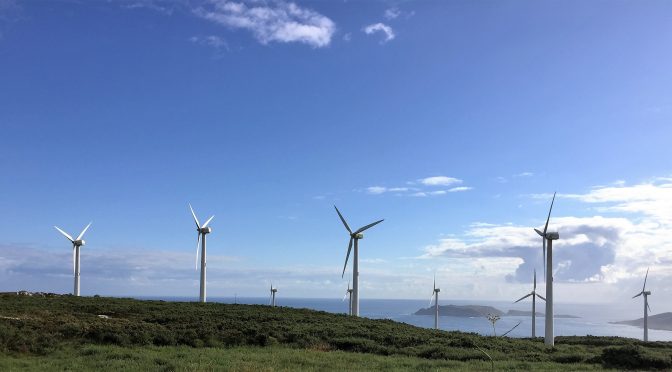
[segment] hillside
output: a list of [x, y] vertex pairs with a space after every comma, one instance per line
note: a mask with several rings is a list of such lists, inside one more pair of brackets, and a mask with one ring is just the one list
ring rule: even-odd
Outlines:
[[[650, 329], [665, 330], [672, 331], [672, 312], [667, 312], [659, 314], [655, 315], [648, 316], [648, 328]], [[614, 324], [623, 324], [635, 326], [643, 328], [643, 318], [638, 318], [640, 319], [626, 321], [612, 322]]]
[[486, 337], [473, 334], [432, 330], [386, 320], [376, 320], [302, 309], [250, 305], [149, 301], [127, 299], [60, 296], [54, 297], [2, 295], [0, 299], [0, 370], [50, 370], [54, 369], [195, 370], [229, 369], [234, 370], [433, 370], [444, 368], [468, 370], [490, 368], [490, 362], [484, 351], [492, 357], [495, 366], [508, 369], [565, 370], [597, 369], [607, 366], [624, 369], [639, 368], [672, 368], [672, 342], [643, 343], [637, 340], [613, 337], [557, 337], [556, 348], [546, 348], [541, 340]]

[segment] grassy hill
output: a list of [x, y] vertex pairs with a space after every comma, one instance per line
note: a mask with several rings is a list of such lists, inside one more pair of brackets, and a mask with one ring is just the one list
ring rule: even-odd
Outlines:
[[2, 295], [0, 299], [0, 370], [124, 369], [129, 370], [198, 370], [228, 369], [233, 370], [433, 370], [446, 368], [467, 370], [490, 369], [491, 363], [485, 352], [492, 357], [496, 369], [525, 370], [586, 370], [607, 367], [621, 369], [672, 369], [672, 342], [643, 343], [637, 340], [613, 337], [558, 337], [555, 348], [545, 348], [542, 340], [484, 337], [476, 334], [430, 330], [387, 320], [373, 320], [310, 310], [250, 305], [148, 301], [128, 299], [58, 296], [53, 297]]
[[[668, 330], [672, 330], [672, 312], [660, 313], [662, 314], [650, 315], [648, 318], [648, 325], [649, 329]], [[643, 317], [638, 319], [625, 321], [613, 322], [615, 324], [624, 324], [636, 326], [643, 328]]]

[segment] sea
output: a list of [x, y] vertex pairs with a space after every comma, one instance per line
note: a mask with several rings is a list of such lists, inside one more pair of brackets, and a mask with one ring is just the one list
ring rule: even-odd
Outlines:
[[[626, 314], [622, 312], [609, 311], [609, 305], [599, 304], [571, 304], [555, 303], [555, 315], [572, 315], [578, 318], [555, 318], [555, 336], [616, 336], [640, 339], [643, 337], [643, 329], [635, 326], [616, 324], [610, 322], [637, 319], [644, 315], [640, 313]], [[428, 302], [424, 300], [374, 299], [360, 299], [360, 316], [375, 319], [388, 319], [425, 328], [433, 328], [435, 318], [431, 315], [413, 315], [417, 310], [428, 307]], [[275, 305], [296, 308], [304, 308], [335, 313], [347, 313], [348, 302], [339, 299], [291, 298], [278, 297]], [[493, 325], [484, 317], [465, 317], [441, 316], [439, 320], [440, 329], [450, 331], [454, 330], [477, 333], [483, 335], [493, 335]], [[513, 337], [531, 337], [531, 316], [504, 316], [496, 322], [494, 331], [499, 335], [511, 330], [506, 336]], [[440, 301], [439, 305], [475, 305], [492, 306], [506, 313], [510, 309], [531, 311], [531, 306], [520, 306], [508, 302], [490, 301], [456, 300], [452, 301]], [[269, 305], [269, 297], [209, 297], [208, 302]], [[649, 341], [672, 341], [672, 331], [655, 330], [649, 329]], [[146, 300], [185, 301], [197, 301], [197, 297], [135, 297]], [[538, 338], [544, 335], [544, 318], [538, 316], [536, 320], [536, 331]], [[544, 313], [543, 303], [537, 303], [537, 312]]]

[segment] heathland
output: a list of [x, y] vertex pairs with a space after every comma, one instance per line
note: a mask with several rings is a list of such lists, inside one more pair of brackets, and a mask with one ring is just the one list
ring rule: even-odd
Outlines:
[[129, 299], [48, 295], [26, 296], [0, 295], [0, 371], [19, 370], [234, 370], [249, 371], [310, 370], [491, 370], [523, 370], [672, 369], [672, 342], [649, 342], [617, 337], [557, 337], [555, 348], [546, 347], [541, 339], [518, 339], [484, 336], [471, 333], [438, 331], [385, 320], [374, 320], [311, 310], [253, 305], [149, 301]]

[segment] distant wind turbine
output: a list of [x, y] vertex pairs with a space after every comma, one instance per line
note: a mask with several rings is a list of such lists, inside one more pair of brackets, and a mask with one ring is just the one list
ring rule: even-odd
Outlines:
[[212, 232], [212, 228], [207, 226], [215, 216], [213, 215], [201, 226], [191, 205], [189, 204], [190, 210], [197, 227], [197, 237], [196, 260], [196, 270], [198, 269], [199, 243], [201, 246], [201, 262], [200, 285], [200, 290], [199, 301], [203, 303], [206, 302], [206, 235]]
[[352, 231], [336, 206], [334, 206], [340, 219], [344, 225], [350, 236], [348, 248], [342, 275], [343, 278], [351, 250], [353, 246], [353, 240], [354, 242], [353, 267], [353, 279], [352, 310], [352, 315], [359, 316], [359, 288], [358, 277], [359, 273], [358, 268], [358, 241], [363, 238], [362, 232], [384, 221], [383, 219], [372, 223], [360, 228], [354, 232]]
[[90, 226], [92, 222], [90, 222], [81, 232], [75, 240], [67, 233], [55, 225], [54, 227], [72, 243], [73, 247], [73, 265], [74, 285], [73, 296], [80, 296], [80, 247], [85, 245], [85, 241], [81, 239]]
[[436, 287], [436, 283], [435, 276], [434, 277], [433, 292], [431, 297], [430, 298], [429, 305], [431, 308], [432, 300], [434, 300], [435, 306], [435, 312], [434, 327], [435, 329], [439, 329], [439, 312], [438, 295], [440, 291], [440, 289]]
[[545, 301], [547, 300], [536, 292], [536, 270], [534, 270], [534, 278], [533, 291], [524, 296], [513, 303], [517, 303], [528, 297], [532, 296], [532, 338], [536, 337], [536, 296]]
[[648, 303], [648, 296], [651, 295], [651, 291], [646, 291], [646, 283], [648, 276], [649, 269], [647, 267], [647, 270], [644, 283], [643, 288], [641, 292], [632, 297], [633, 299], [643, 295], [644, 301], [644, 315], [643, 319], [644, 325], [644, 337], [643, 339], [646, 343], [648, 340], [648, 313], [650, 310]]
[[350, 283], [348, 280], [348, 287], [342, 301], [346, 301], [345, 300], [347, 297], [349, 301], [348, 310], [348, 315], [352, 315], [352, 297], [353, 289], [350, 288]]
[[348, 244], [348, 252], [345, 258], [345, 265], [343, 265], [343, 272], [341, 275], [342, 278], [345, 274], [345, 269], [348, 265], [348, 258], [350, 258], [350, 251], [352, 248], [352, 242], [355, 241], [355, 251], [352, 258], [352, 315], [359, 316], [359, 243], [359, 239], [364, 239], [364, 231], [384, 221], [385, 220], [380, 220], [359, 228], [357, 231], [353, 232], [352, 231], [336, 206], [334, 204], [334, 207], [344, 226], [350, 236], [350, 241]]
[[276, 305], [276, 294], [278, 290], [277, 288], [274, 288], [272, 282], [271, 284], [270, 290], [269, 305], [271, 305], [273, 307], [277, 306]]
[[545, 344], [549, 346], [554, 346], [554, 336], [553, 291], [552, 252], [552, 241], [560, 238], [558, 232], [548, 232], [548, 226], [556, 194], [554, 194], [546, 222], [543, 232], [535, 228], [534, 230], [542, 237], [543, 250], [546, 287], [546, 300], [545, 323]]

